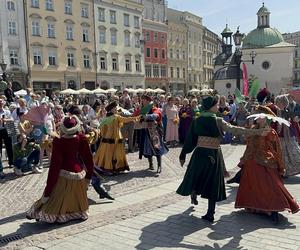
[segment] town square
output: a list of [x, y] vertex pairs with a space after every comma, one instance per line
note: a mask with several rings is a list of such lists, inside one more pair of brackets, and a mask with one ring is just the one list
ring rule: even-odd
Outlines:
[[257, 1], [185, 0], [0, 0], [0, 127], [1, 151], [0, 168], [0, 249], [243, 249], [300, 249], [299, 211], [300, 187], [300, 31], [298, 19], [299, 1]]

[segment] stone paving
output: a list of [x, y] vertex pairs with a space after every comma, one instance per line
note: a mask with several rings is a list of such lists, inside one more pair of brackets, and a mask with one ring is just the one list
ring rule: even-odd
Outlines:
[[[163, 171], [161, 175], [147, 171], [147, 161], [137, 161], [137, 154], [132, 154], [128, 156], [132, 172], [106, 178], [106, 185], [111, 187], [111, 193], [117, 198], [113, 203], [100, 201], [93, 190], [89, 190], [90, 205], [90, 219], [81, 223], [69, 223], [62, 225], [48, 225], [25, 220], [24, 211], [35, 199], [40, 197], [43, 190], [46, 178], [46, 172], [41, 175], [29, 175], [14, 180], [10, 177], [1, 184], [0, 202], [2, 203], [0, 214], [0, 248], [7, 249], [238, 249], [300, 249], [300, 231], [298, 227], [300, 223], [299, 216], [282, 213], [280, 226], [275, 227], [266, 216], [248, 214], [242, 211], [234, 209], [234, 202], [237, 189], [237, 185], [227, 185], [228, 200], [218, 204], [215, 223], [211, 225], [200, 219], [201, 215], [206, 211], [206, 200], [200, 200], [199, 205], [191, 208], [189, 198], [181, 197], [174, 193], [186, 169], [179, 166], [178, 159], [180, 148], [171, 149], [164, 159]], [[228, 168], [233, 169], [245, 148], [241, 146], [224, 146], [223, 151]], [[300, 200], [300, 177], [293, 177], [286, 180], [287, 186], [291, 193]], [[1, 239], [11, 239], [4, 243]]]

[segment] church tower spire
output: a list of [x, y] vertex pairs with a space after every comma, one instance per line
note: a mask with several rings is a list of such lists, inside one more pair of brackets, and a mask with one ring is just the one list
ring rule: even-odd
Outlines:
[[263, 28], [270, 27], [270, 15], [271, 13], [268, 8], [265, 7], [264, 2], [263, 3], [262, 7], [258, 10], [257, 14], [258, 20], [257, 28]]

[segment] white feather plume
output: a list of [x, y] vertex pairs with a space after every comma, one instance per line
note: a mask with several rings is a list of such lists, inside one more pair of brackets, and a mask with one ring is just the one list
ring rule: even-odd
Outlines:
[[259, 118], [265, 118], [269, 120], [272, 120], [273, 122], [277, 122], [281, 125], [283, 124], [289, 127], [290, 127], [290, 122], [280, 117], [275, 116], [268, 114], [262, 113], [258, 113], [260, 114], [253, 114], [247, 117], [247, 119], [255, 118], [253, 119], [256, 120]]

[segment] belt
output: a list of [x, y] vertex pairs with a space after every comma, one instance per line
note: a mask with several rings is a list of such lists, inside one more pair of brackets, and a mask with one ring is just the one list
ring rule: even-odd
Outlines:
[[213, 137], [202, 136], [198, 136], [197, 147], [200, 147], [212, 149], [219, 149], [220, 147], [220, 142], [219, 138]]
[[[115, 139], [107, 138], [102, 138], [101, 142], [111, 144], [115, 144]], [[117, 143], [123, 143], [123, 139], [118, 139]]]

